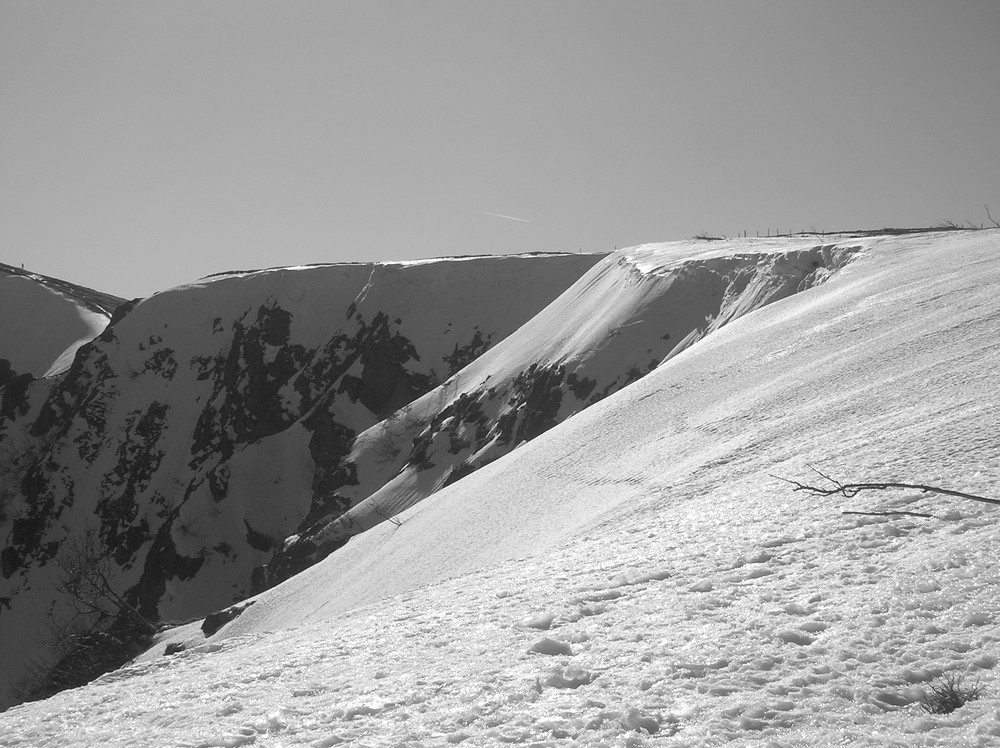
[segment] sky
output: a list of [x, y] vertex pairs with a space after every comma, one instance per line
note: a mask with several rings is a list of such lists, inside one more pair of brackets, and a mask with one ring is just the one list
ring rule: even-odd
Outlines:
[[856, 229], [986, 220], [985, 202], [1000, 219], [1000, 44], [1000, 4], [996, 0], [784, 2], [778, 0], [670, 2], [508, 1], [355, 2], [242, 0], [147, 2], [0, 0], [0, 261], [132, 299], [216, 272], [294, 264], [539, 251], [591, 252], [712, 233]]

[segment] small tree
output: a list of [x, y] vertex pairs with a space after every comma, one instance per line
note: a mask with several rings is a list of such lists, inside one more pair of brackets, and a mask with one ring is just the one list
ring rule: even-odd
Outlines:
[[65, 545], [56, 562], [62, 576], [55, 588], [73, 608], [73, 615], [69, 623], [82, 622], [89, 629], [100, 628], [112, 622], [125, 623], [131, 628], [152, 633], [156, 631], [156, 626], [148, 620], [116, 589], [112, 559], [102, 549], [95, 533], [91, 530], [81, 537], [71, 538]]
[[[53, 605], [53, 614], [50, 618], [50, 650], [56, 657], [55, 665], [38, 666], [38, 672], [21, 688], [26, 700], [45, 698], [60, 691], [86, 684], [98, 676], [122, 666], [144, 649], [157, 629], [117, 588], [113, 560], [102, 551], [97, 535], [92, 531], [67, 541], [55, 562], [61, 575], [54, 589], [58, 596]], [[70, 611], [68, 616], [57, 615], [58, 605]]]

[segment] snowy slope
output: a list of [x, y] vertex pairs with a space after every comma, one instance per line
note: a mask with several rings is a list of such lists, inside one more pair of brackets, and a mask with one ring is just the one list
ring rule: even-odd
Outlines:
[[641, 376], [706, 334], [754, 309], [822, 282], [851, 260], [858, 247], [805, 243], [744, 253], [739, 245], [706, 247], [702, 242], [628, 249], [609, 257], [561, 255], [455, 259], [402, 264], [318, 266], [226, 274], [164, 292], [131, 307], [56, 382], [34, 383], [0, 414], [0, 502], [8, 516], [0, 565], [0, 597], [8, 601], [0, 620], [0, 645], [11, 681], [34, 660], [56, 657], [44, 631], [26, 646], [22, 634], [43, 612], [59, 621], [66, 599], [54, 594], [66, 543], [91, 538], [113, 562], [112, 584], [146, 620], [160, 622], [203, 616], [298, 572], [360, 532], [513, 449]]
[[227, 274], [169, 290], [121, 309], [113, 325], [82, 350], [70, 369], [57, 378], [25, 382], [22, 377], [0, 391], [0, 660], [5, 661], [0, 700], [33, 659], [45, 657], [47, 632], [35, 626], [45, 610], [64, 601], [52, 591], [59, 577], [58, 561], [65, 542], [93, 534], [114, 565], [113, 584], [145, 616], [154, 621], [204, 615], [248, 594], [252, 573], [310, 514], [323, 511], [331, 500], [328, 483], [350, 479], [352, 467], [344, 462], [354, 436], [429, 389], [523, 324], [601, 258], [587, 255], [526, 255], [451, 259], [416, 263], [312, 266]]
[[[686, 496], [746, 482], [743, 500], [768, 482], [761, 473], [803, 472], [810, 463], [834, 472], [842, 461], [858, 471], [962, 482], [965, 490], [989, 493], [997, 465], [989, 443], [996, 423], [993, 356], [1000, 348], [994, 337], [1000, 306], [992, 298], [1000, 265], [989, 256], [998, 239], [996, 232], [960, 238], [925, 237], [867, 242], [859, 258], [824, 286], [733, 323], [617, 395], [583, 412], [504, 459], [473, 474], [402, 515], [403, 526], [359, 536], [329, 561], [275, 590], [275, 602], [318, 579], [332, 590], [326, 608], [346, 609], [474, 569], [503, 558], [538, 552], [621, 504], [671, 504], [675, 495]], [[968, 455], [961, 433], [975, 435], [971, 443], [985, 449], [987, 462], [963, 475]], [[750, 500], [732, 518], [768, 515], [780, 525], [775, 507]], [[802, 504], [777, 485], [781, 508]], [[951, 251], [969, 268], [946, 267], [940, 262]], [[928, 448], [913, 449], [932, 424], [935, 436]], [[260, 604], [247, 613], [244, 622], [262, 616], [269, 606]], [[924, 466], [930, 456], [936, 468], [928, 475]], [[713, 509], [708, 516], [715, 522], [723, 512]], [[893, 450], [878, 446], [882, 440], [897, 445]]]
[[354, 486], [336, 484], [338, 494], [349, 499], [352, 508], [344, 514], [330, 514], [303, 533], [295, 535], [268, 568], [279, 580], [302, 568], [301, 560], [321, 558], [355, 533], [366, 530], [508, 452], [637, 379], [728, 322], [765, 305], [825, 281], [851, 260], [860, 246], [805, 243], [783, 247], [763, 245], [748, 253], [740, 243], [705, 247], [704, 243], [682, 242], [630, 248], [610, 255], [515, 333], [479, 357], [440, 386], [357, 437], [349, 459], [356, 468]]
[[[401, 514], [401, 526], [383, 523], [253, 602], [242, 615], [206, 643], [195, 625], [175, 631], [136, 664], [40, 703], [16, 707], [0, 716], [0, 745], [381, 746], [533, 744], [537, 745], [994, 745], [1000, 738], [1000, 685], [995, 674], [1000, 638], [995, 507], [909, 491], [824, 500], [805, 499], [771, 476], [809, 477], [809, 464], [846, 480], [881, 479], [928, 483], [996, 497], [1000, 464], [996, 371], [1000, 360], [1000, 234], [981, 232], [864, 239], [855, 259], [826, 283], [735, 320], [635, 382]], [[968, 674], [985, 695], [950, 715], [926, 715], [915, 704], [941, 673]], [[932, 517], [843, 515], [844, 510], [904, 509]], [[746, 250], [797, 248], [798, 242], [746, 242]], [[169, 658], [159, 654], [167, 640], [188, 641], [188, 649]]]
[[99, 335], [122, 300], [112, 296], [5, 265], [0, 263], [0, 316], [3, 320], [0, 330], [0, 359], [6, 359], [15, 373], [39, 377], [53, 375], [67, 369], [80, 346]]

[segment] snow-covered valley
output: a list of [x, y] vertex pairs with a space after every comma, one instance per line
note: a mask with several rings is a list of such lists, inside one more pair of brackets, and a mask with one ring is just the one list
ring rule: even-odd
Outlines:
[[[177, 513], [220, 505], [216, 518], [193, 514], [185, 524], [198, 530], [185, 547], [178, 532], [174, 551], [224, 565], [201, 551], [246, 518], [296, 537], [277, 558], [306, 559], [287, 550], [311, 543], [311, 552], [346, 527], [352, 536], [307, 559], [318, 562], [255, 597], [241, 615], [206, 639], [199, 621], [161, 633], [155, 646], [126, 667], [85, 686], [0, 714], [0, 746], [1000, 745], [997, 507], [913, 490], [811, 499], [779, 478], [818, 480], [811, 466], [845, 481], [915, 481], [1000, 499], [1000, 231], [639, 246], [554, 274], [519, 310], [499, 312], [481, 288], [454, 302], [469, 317], [464, 343], [483, 320], [511, 320], [486, 348], [409, 401], [394, 388], [359, 386], [335, 408], [361, 403], [369, 415], [333, 418], [356, 432], [339, 465], [352, 464], [357, 483], [323, 484], [337, 471], [318, 471], [307, 416], [330, 385], [329, 369], [313, 367], [317, 376], [302, 379], [317, 354], [306, 355], [272, 394], [282, 428], [261, 430], [267, 411], [235, 400], [221, 430], [239, 431], [239, 412], [256, 413], [244, 436], [202, 452], [213, 460], [229, 449], [223, 499], [217, 495], [220, 461], [198, 474], [185, 451], [188, 492]], [[45, 568], [37, 553], [7, 575], [35, 585], [10, 591], [10, 604], [0, 612], [0, 641], [6, 662], [45, 607]], [[120, 406], [124, 414], [173, 393], [226, 413], [223, 400], [246, 390], [196, 371], [179, 388], [145, 389]], [[227, 315], [197, 311], [196, 297], [182, 289], [152, 297], [111, 328], [119, 339], [173, 293], [188, 294], [169, 317], [187, 336], [205, 320], [246, 320], [235, 305]], [[165, 592], [155, 602], [167, 614], [220, 602], [218, 576], [161, 577]], [[58, 449], [85, 449], [64, 433], [43, 438], [22, 429], [38, 422], [49, 390], [28, 399], [29, 411], [6, 417], [4, 439], [16, 431], [35, 452], [57, 462]], [[984, 695], [948, 715], [928, 715], [919, 703], [941, 676], [962, 675]], [[261, 349], [264, 363], [278, 360], [292, 343], [319, 351], [329, 340], [328, 328], [308, 335], [295, 329], [318, 318], [292, 310], [289, 338]], [[429, 367], [453, 351], [433, 344], [443, 333], [422, 305], [420, 324], [401, 331]], [[318, 482], [344, 499], [344, 513], [304, 526]], [[94, 504], [66, 503], [66, 514], [47, 521], [36, 548], [93, 514]], [[88, 355], [119, 361], [112, 368], [125, 378], [148, 358], [97, 343]], [[205, 283], [202, 304], [218, 304], [217, 282], [268, 283], [264, 275], [227, 278]], [[400, 295], [375, 302], [363, 279], [349, 299], [371, 303], [368, 322]], [[176, 361], [221, 355], [219, 345], [172, 349]], [[122, 560], [123, 584], [133, 584], [148, 547]], [[94, 462], [92, 486], [110, 485], [111, 463]], [[298, 503], [298, 513], [275, 523], [275, 504]], [[269, 553], [233, 562], [244, 575]], [[549, 422], [532, 431], [531, 418], [549, 412]], [[546, 369], [545, 387], [523, 374]], [[455, 466], [478, 468], [449, 481]], [[190, 412], [186, 438], [201, 417]], [[257, 328], [275, 336], [275, 322]]]

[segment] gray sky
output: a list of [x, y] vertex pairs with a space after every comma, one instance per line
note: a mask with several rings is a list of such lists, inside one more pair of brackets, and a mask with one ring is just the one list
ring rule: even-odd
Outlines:
[[928, 225], [943, 220], [986, 220], [983, 202], [1000, 218], [1000, 6], [995, 0], [784, 2], [776, 0], [661, 2], [510, 1], [348, 2], [0, 0], [0, 261], [132, 298], [215, 272], [299, 263], [401, 259], [453, 254], [598, 250], [711, 233]]

